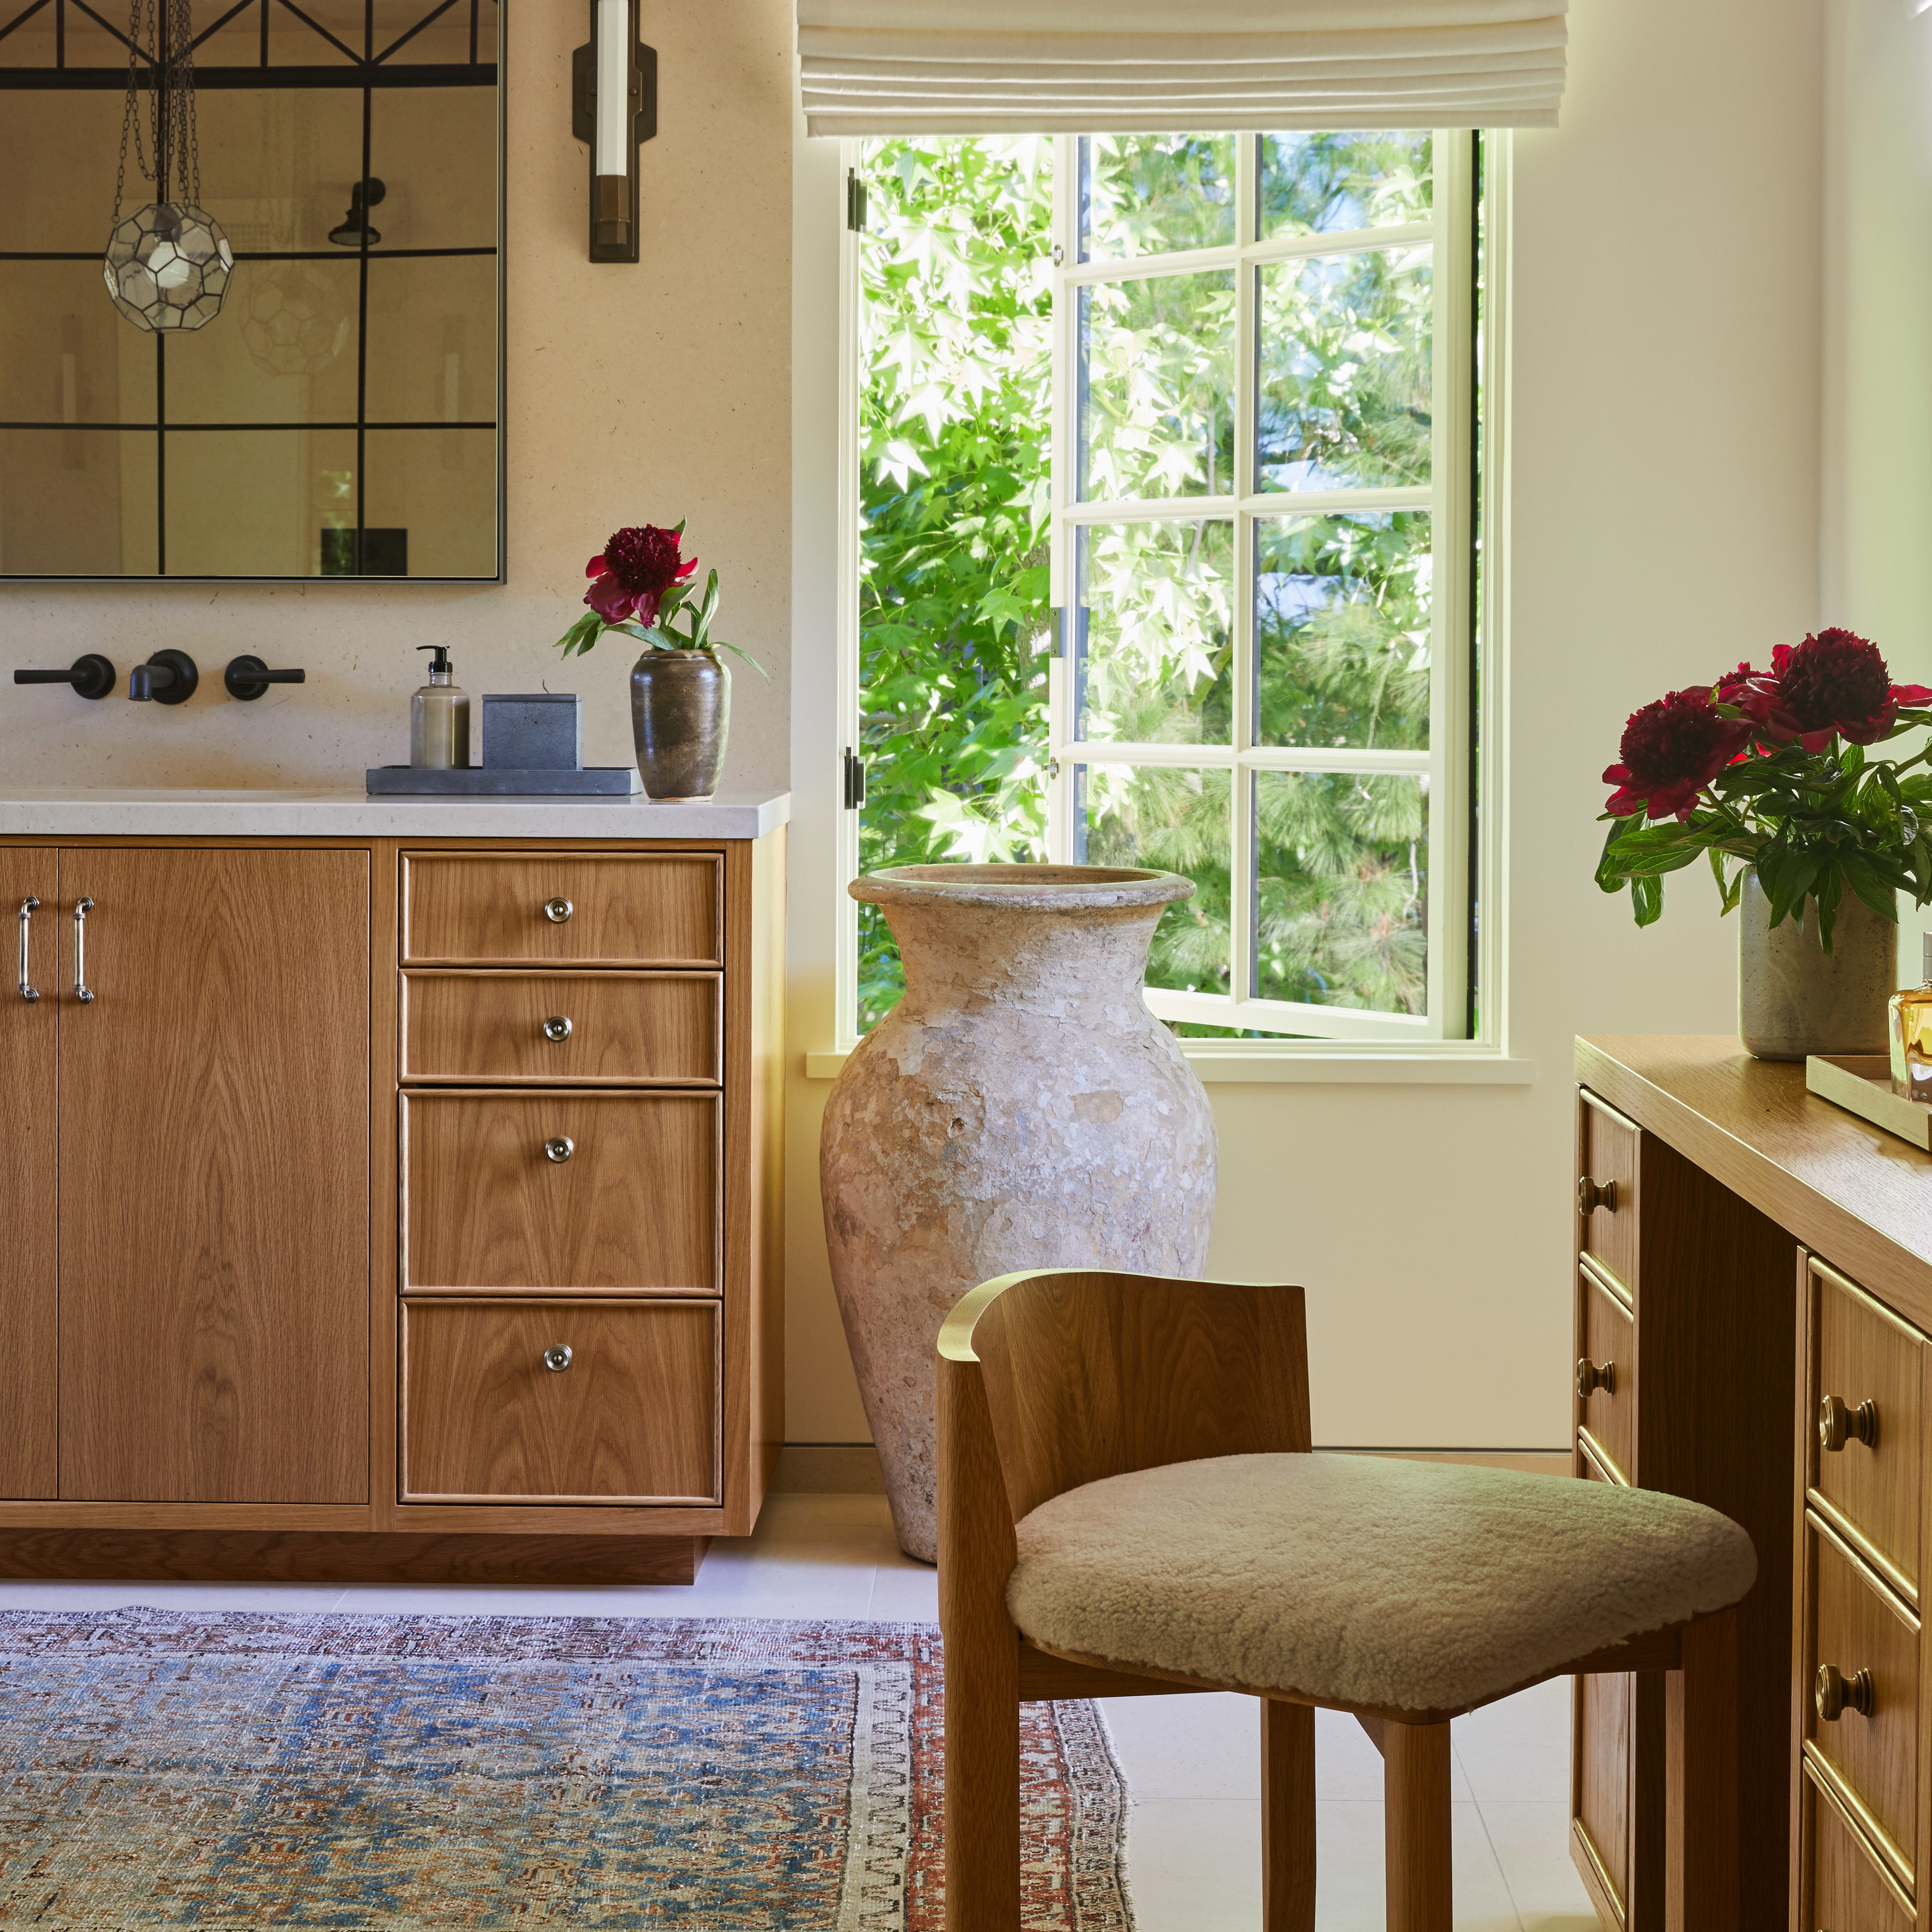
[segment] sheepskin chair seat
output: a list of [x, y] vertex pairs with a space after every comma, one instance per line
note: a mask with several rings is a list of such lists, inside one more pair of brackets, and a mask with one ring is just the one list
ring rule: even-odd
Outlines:
[[1052, 1498], [1022, 1519], [1006, 1601], [1015, 1625], [1037, 1646], [1077, 1656], [1340, 1706], [1443, 1714], [1466, 1710], [1612, 1646], [1736, 1604], [1754, 1582], [1756, 1556], [1746, 1532], [1708, 1507], [1654, 1492], [1485, 1468], [1301, 1452], [1235, 1455], [1166, 1465], [1090, 1482]]

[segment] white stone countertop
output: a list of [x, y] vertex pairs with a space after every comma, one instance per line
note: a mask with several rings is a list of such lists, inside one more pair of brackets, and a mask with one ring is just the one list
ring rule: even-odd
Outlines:
[[0, 834], [56, 838], [122, 836], [619, 839], [758, 838], [788, 822], [790, 794], [777, 792], [721, 793], [705, 803], [658, 802], [638, 795], [603, 798], [370, 798], [360, 788], [194, 790], [74, 788], [0, 789]]

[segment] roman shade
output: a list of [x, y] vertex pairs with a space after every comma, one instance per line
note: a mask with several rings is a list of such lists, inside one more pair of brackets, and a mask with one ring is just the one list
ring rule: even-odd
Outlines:
[[803, 95], [809, 132], [815, 136], [1553, 125], [1564, 80], [1564, 0], [797, 0]]

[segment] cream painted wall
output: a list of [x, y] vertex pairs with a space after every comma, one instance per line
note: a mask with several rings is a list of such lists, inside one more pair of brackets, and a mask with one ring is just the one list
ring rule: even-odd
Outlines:
[[[1229, 1084], [1212, 1087], [1222, 1152], [1213, 1272], [1308, 1285], [1317, 1440], [1348, 1445], [1550, 1447], [1567, 1438], [1572, 1040], [1576, 1032], [1726, 1032], [1734, 1025], [1735, 931], [1718, 922], [1707, 876], [1674, 880], [1664, 922], [1643, 933], [1590, 882], [1606, 764], [1627, 712], [1656, 695], [1800, 637], [1818, 621], [1820, 0], [1572, 0], [1570, 80], [1560, 128], [1515, 141], [1510, 628], [1504, 704], [1508, 827], [1506, 1030], [1510, 1051], [1538, 1063], [1529, 1087]], [[830, 826], [836, 784], [830, 635], [822, 557], [800, 560], [793, 766], [799, 818], [794, 872], [790, 1438], [842, 1442], [865, 1433], [826, 1278], [816, 1201], [816, 1123], [826, 1088], [802, 1078], [800, 1055], [832, 1043]], [[836, 371], [805, 311], [827, 292], [806, 251], [836, 237], [838, 176], [818, 142], [800, 168], [799, 377], [823, 394]], [[801, 544], [828, 546], [828, 473], [797, 506]], [[801, 450], [826, 448], [814, 398], [794, 418]]]
[[1898, 675], [1923, 681], [1932, 674], [1932, 13], [1913, 14], [1905, 0], [1828, 0], [1826, 105], [1825, 502], [1824, 577], [1828, 606], [1840, 620], [1879, 640]]
[[[14, 784], [357, 784], [365, 766], [406, 758], [407, 694], [424, 680], [415, 644], [447, 643], [466, 690], [581, 690], [588, 763], [628, 761], [627, 652], [608, 645], [563, 668], [550, 646], [580, 609], [584, 562], [619, 524], [688, 518], [691, 547], [724, 578], [722, 634], [742, 644], [772, 672], [772, 683], [737, 672], [728, 788], [786, 782], [790, 540], [790, 389], [792, 34], [789, 0], [739, 0], [707, 9], [644, 0], [644, 33], [661, 58], [660, 134], [642, 151], [643, 258], [639, 266], [593, 266], [585, 259], [586, 151], [570, 132], [570, 56], [586, 26], [584, 8], [545, 1], [508, 10], [507, 370], [508, 582], [472, 588], [344, 585], [0, 586], [0, 667], [65, 664], [84, 650], [105, 651], [123, 672], [115, 698], [91, 704], [58, 688], [0, 687], [0, 771]], [[162, 645], [188, 649], [204, 670], [201, 693], [178, 709], [124, 702], [126, 668]], [[207, 675], [242, 651], [307, 668], [309, 682], [238, 706]]]

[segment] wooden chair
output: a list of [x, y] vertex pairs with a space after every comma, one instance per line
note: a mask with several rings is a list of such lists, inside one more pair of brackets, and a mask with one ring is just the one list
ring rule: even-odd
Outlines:
[[1654, 1492], [1454, 1466], [1311, 1454], [1303, 1290], [1059, 1270], [994, 1280], [959, 1302], [940, 1330], [938, 1364], [939, 1587], [946, 1667], [945, 1910], [947, 1932], [1018, 1932], [1018, 1705], [1024, 1700], [1238, 1690], [1262, 1698], [1265, 1932], [1312, 1932], [1315, 1894], [1313, 1708], [1351, 1712], [1384, 1761], [1388, 1922], [1393, 1932], [1450, 1932], [1450, 1718], [1552, 1676], [1594, 1672], [1667, 1672], [1666, 1922], [1672, 1932], [1737, 1932], [1735, 1604], [1750, 1586], [1756, 1558], [1744, 1531], [1702, 1505]]

